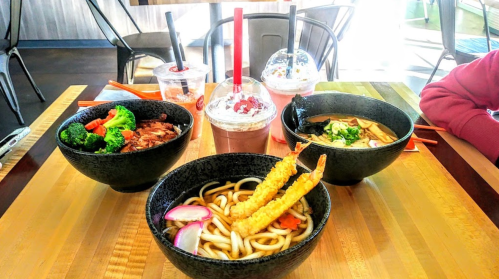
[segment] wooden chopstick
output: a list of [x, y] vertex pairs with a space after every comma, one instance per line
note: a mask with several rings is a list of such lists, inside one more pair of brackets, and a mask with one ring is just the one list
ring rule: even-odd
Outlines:
[[430, 126], [414, 124], [414, 128], [425, 129], [429, 130], [442, 131], [446, 131], [446, 129], [440, 127]]
[[94, 106], [102, 104], [112, 102], [110, 101], [78, 101], [78, 106], [81, 107], [85, 107]]

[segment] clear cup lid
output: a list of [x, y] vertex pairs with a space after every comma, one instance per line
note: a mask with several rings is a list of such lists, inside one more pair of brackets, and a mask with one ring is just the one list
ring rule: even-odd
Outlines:
[[177, 67], [176, 62], [169, 62], [171, 63], [166, 63], [159, 66], [153, 69], [153, 73], [158, 79], [165, 80], [195, 79], [205, 75], [210, 71], [208, 65], [185, 62], [183, 62], [184, 70], [178, 71]]
[[[305, 88], [313, 87], [319, 80], [319, 74], [314, 59], [305, 50], [297, 49], [292, 55], [287, 53], [287, 49], [282, 49], [271, 55], [261, 76], [262, 80], [266, 85], [276, 89], [281, 89], [285, 91], [303, 90]], [[292, 67], [288, 67], [288, 63], [292, 57]]]
[[264, 86], [259, 82], [249, 77], [242, 77], [242, 91], [239, 93], [233, 93], [233, 78], [227, 79], [218, 85], [213, 91], [209, 101], [205, 108], [205, 114], [210, 123], [222, 129], [229, 131], [249, 131], [261, 129], [268, 125], [277, 116], [277, 111], [276, 107], [272, 101], [270, 95]]

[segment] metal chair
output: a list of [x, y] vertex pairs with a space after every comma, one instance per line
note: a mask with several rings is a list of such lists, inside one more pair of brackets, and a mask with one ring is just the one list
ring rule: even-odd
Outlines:
[[19, 40], [21, 13], [22, 0], [11, 0], [10, 5], [10, 23], [6, 34], [5, 39], [0, 39], [0, 91], [6, 100], [10, 108], [15, 114], [20, 125], [24, 124], [16, 94], [11, 79], [9, 69], [9, 61], [13, 55], [15, 56], [41, 102], [45, 102], [45, 98], [31, 76], [26, 67], [17, 48]]
[[438, 68], [443, 58], [444, 59], [454, 59], [458, 65], [465, 63], [468, 63], [478, 58], [482, 57], [491, 50], [495, 49], [499, 49], [499, 41], [491, 40], [484, 6], [482, 0], [479, 0], [483, 8], [486, 33], [486, 38], [481, 38], [455, 39], [455, 20], [456, 0], [442, 0], [437, 1], [439, 9], [441, 31], [442, 33], [442, 40], [444, 48], [438, 60], [436, 65], [431, 74], [426, 84], [430, 83]]
[[[304, 17], [316, 20], [329, 26], [337, 37], [338, 41], [341, 41], [344, 37], [349, 27], [355, 11], [355, 6], [351, 5], [325, 5], [301, 10], [297, 11], [297, 14], [303, 14]], [[315, 51], [316, 52], [323, 48], [328, 42], [324, 36], [324, 31], [314, 27], [308, 23], [304, 23], [303, 25], [300, 42], [300, 48], [306, 49], [313, 57], [318, 56], [311, 53]], [[330, 59], [328, 59], [325, 64], [327, 77], [328, 81], [333, 81], [335, 77], [339, 79], [338, 62], [334, 71], [335, 76], [332, 75]]]
[[[116, 30], [100, 9], [97, 0], [86, 0], [87, 3], [99, 27], [109, 42], [113, 45], [117, 47], [117, 62], [118, 70], [117, 81], [123, 84], [125, 72], [129, 83], [133, 83], [134, 75], [134, 61], [145, 56], [152, 56], [161, 60], [166, 63], [175, 61], [173, 50], [171, 46], [170, 36], [168, 32], [142, 32], [130, 14], [121, 0], [117, 0], [124, 10], [136, 29], [139, 33], [129, 35], [122, 37]], [[180, 45], [183, 59], [185, 59], [184, 52], [181, 43]], [[176, 36], [180, 38], [178, 32]]]
[[[259, 13], [255, 14], [247, 14], [242, 17], [248, 20], [249, 45], [250, 61], [249, 76], [257, 80], [261, 80], [261, 74], [270, 56], [278, 50], [286, 47], [288, 38], [288, 27], [289, 15], [285, 14], [271, 13]], [[337, 38], [333, 31], [325, 24], [309, 18], [297, 16], [297, 20], [319, 29], [315, 30], [322, 33], [322, 38], [327, 38], [319, 44], [310, 44], [310, 53], [316, 62], [319, 71], [331, 54], [331, 76], [334, 76], [334, 71], [337, 60]], [[209, 42], [212, 34], [218, 27], [226, 23], [233, 22], [233, 16], [219, 21], [214, 24], [205, 36], [203, 48], [203, 62], [208, 65], [208, 58]], [[302, 34], [300, 37], [300, 48], [309, 51], [305, 46], [310, 39]], [[214, 74], [213, 82], [220, 82]], [[217, 72], [214, 68], [213, 73]], [[208, 82], [208, 75], [206, 79]]]

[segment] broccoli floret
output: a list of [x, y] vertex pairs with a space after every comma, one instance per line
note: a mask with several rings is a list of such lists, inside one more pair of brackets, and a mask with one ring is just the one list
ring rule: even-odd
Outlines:
[[104, 142], [104, 137], [101, 136], [93, 133], [89, 133], [88, 132], [87, 137], [84, 143], [84, 149], [88, 151], [94, 151], [98, 150], [106, 145], [105, 140]]
[[87, 137], [87, 132], [83, 124], [79, 123], [73, 123], [69, 125], [67, 129], [62, 132], [61, 133], [61, 140], [65, 143], [73, 147], [82, 147]]
[[113, 153], [117, 151], [124, 145], [125, 141], [125, 140], [119, 129], [114, 127], [112, 127], [107, 130], [106, 136], [105, 134], [104, 140], [106, 143], [106, 153]]
[[108, 129], [113, 127], [118, 128], [121, 130], [135, 130], [136, 126], [136, 123], [134, 114], [123, 106], [119, 105], [118, 104], [115, 108], [117, 112], [115, 116], [110, 120], [103, 125], [104, 127]]
[[94, 152], [97, 154], [107, 154], [110, 153], [106, 151], [106, 148], [101, 148], [98, 150]]
[[68, 132], [67, 130], [63, 130], [60, 135], [61, 141], [65, 143], [69, 142], [69, 137]]

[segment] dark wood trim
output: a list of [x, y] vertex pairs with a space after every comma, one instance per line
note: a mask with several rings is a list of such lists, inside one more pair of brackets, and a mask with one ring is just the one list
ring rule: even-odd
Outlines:
[[[415, 134], [419, 137], [437, 141], [438, 145], [424, 144], [454, 178], [497, 227], [499, 228], [499, 194], [470, 166], [442, 137], [436, 132], [431, 130], [415, 129]], [[373, 82], [372, 85], [384, 99], [400, 108], [408, 114], [416, 124], [429, 125], [426, 121], [420, 117], [418, 112], [413, 109], [404, 99], [400, 97], [394, 89], [387, 83], [381, 83]]]
[[11, 170], [0, 183], [0, 217], [2, 216], [35, 174], [55, 149], [57, 145], [55, 141], [55, 132], [61, 123], [75, 113], [78, 109], [77, 100], [93, 100], [102, 90], [104, 86], [87, 86], [83, 92], [68, 107], [61, 115], [41, 137], [34, 145], [20, 160]]

